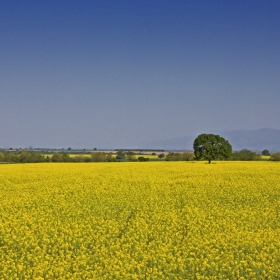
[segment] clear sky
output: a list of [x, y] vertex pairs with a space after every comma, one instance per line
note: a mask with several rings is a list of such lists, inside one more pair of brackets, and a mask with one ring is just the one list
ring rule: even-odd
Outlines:
[[32, 0], [0, 0], [0, 147], [42, 147], [103, 148], [136, 147], [139, 143], [182, 136], [194, 135], [212, 130], [256, 129], [266, 127], [280, 129], [280, 1], [245, 1], [222, 1], [152, 0], [146, 1], [108, 0]]

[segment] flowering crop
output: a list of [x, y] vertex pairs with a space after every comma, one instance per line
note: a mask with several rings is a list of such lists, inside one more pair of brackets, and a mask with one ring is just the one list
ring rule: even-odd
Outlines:
[[16, 165], [0, 165], [0, 279], [251, 279], [280, 279], [280, 187], [279, 164], [274, 162], [219, 162], [209, 165], [202, 162], [158, 162], [136, 163], [51, 163]]

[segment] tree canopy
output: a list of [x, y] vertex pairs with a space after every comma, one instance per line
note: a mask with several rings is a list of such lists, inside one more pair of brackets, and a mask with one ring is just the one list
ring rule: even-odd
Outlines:
[[269, 150], [266, 149], [262, 151], [262, 155], [267, 156], [271, 155], [270, 154]]
[[209, 165], [210, 164], [212, 160], [216, 160], [225, 159], [230, 157], [232, 153], [232, 147], [227, 140], [226, 140], [222, 137], [218, 135], [210, 134], [201, 134], [195, 139], [193, 144], [195, 159], [199, 160], [203, 159], [208, 161]]

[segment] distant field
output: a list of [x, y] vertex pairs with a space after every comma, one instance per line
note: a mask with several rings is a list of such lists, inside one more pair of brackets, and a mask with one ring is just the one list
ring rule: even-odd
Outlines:
[[203, 162], [153, 162], [137, 163], [84, 163], [78, 164], [56, 163], [9, 165], [0, 165], [0, 264], [1, 279], [280, 279], [280, 225], [279, 221], [280, 189], [279, 163], [271, 162], [217, 162], [210, 165]]
[[91, 154], [73, 154], [69, 153], [69, 155], [72, 159], [73, 158], [76, 156], [82, 156], [87, 157], [91, 157]]
[[268, 156], [263, 156], [262, 154], [261, 159], [266, 160], [268, 160], [272, 157]]

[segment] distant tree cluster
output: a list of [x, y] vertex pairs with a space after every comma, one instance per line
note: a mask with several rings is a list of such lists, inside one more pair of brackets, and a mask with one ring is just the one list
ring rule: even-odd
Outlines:
[[136, 160], [141, 161], [147, 161], [150, 159], [145, 158], [142, 156], [138, 157], [138, 160], [136, 157], [136, 153], [132, 151], [129, 151], [125, 152], [125, 151], [121, 149], [117, 151], [116, 160], [119, 161], [123, 161], [127, 160], [131, 162], [138, 161]]
[[190, 152], [176, 153], [172, 152], [165, 156], [166, 161], [190, 161], [194, 159], [194, 153]]
[[140, 156], [139, 158], [138, 156], [138, 161], [143, 162], [149, 161], [149, 158], [146, 158], [142, 156]]
[[121, 149], [117, 151], [117, 155], [116, 158], [117, 160], [121, 160], [125, 159], [125, 154], [124, 150]]
[[280, 152], [275, 152], [277, 153], [272, 153], [271, 156], [271, 160], [274, 161], [280, 161]]
[[61, 154], [61, 153], [60, 153], [57, 152], [53, 154], [52, 158], [52, 162], [70, 162], [71, 160], [71, 159], [68, 153], [65, 153], [67, 152]]
[[58, 153], [54, 153], [54, 154], [52, 157], [52, 161], [55, 162], [109, 162], [116, 161], [116, 160], [112, 155], [111, 153], [107, 154], [103, 152], [95, 152], [91, 154], [91, 157], [81, 155], [77, 155], [73, 157], [70, 157], [68, 153], [64, 153], [62, 154]]
[[19, 153], [4, 153], [0, 152], [0, 162], [22, 163], [32, 163], [45, 162], [50, 161], [50, 159], [46, 157], [45, 157], [39, 153], [32, 152], [28, 152], [25, 150], [23, 150]]
[[109, 153], [107, 154], [103, 152], [94, 152], [92, 155], [92, 162], [115, 162], [116, 160], [115, 156], [114, 158], [112, 154], [113, 153]]
[[231, 160], [246, 161], [254, 161], [259, 160], [261, 159], [261, 155], [247, 149], [242, 149], [241, 151], [237, 151], [233, 152], [231, 157], [230, 158]]
[[126, 159], [127, 157], [128, 161], [132, 162], [130, 161], [136, 161], [137, 159], [136, 158], [136, 154], [134, 152], [130, 151], [126, 153]]

